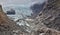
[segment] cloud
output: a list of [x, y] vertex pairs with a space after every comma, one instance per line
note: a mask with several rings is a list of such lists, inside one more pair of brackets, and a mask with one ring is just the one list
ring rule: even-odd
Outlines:
[[36, 2], [43, 2], [45, 0], [0, 0], [0, 4], [4, 5], [2, 6], [11, 5], [29, 5]]

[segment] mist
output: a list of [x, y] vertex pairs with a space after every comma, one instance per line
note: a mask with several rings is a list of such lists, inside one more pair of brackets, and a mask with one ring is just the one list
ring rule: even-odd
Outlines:
[[45, 2], [47, 0], [0, 0], [0, 4], [4, 6], [10, 6], [17, 5], [17, 6], [22, 5], [25, 6], [23, 5], [28, 6], [29, 6], [33, 4], [38, 2], [41, 3]]

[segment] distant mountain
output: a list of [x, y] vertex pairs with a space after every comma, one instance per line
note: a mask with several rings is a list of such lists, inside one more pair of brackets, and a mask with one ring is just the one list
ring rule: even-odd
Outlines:
[[31, 9], [33, 13], [30, 15], [34, 17], [33, 18], [37, 16], [38, 15], [40, 11], [42, 11], [43, 8], [45, 4], [45, 2], [41, 3], [37, 3], [33, 4], [30, 8]]

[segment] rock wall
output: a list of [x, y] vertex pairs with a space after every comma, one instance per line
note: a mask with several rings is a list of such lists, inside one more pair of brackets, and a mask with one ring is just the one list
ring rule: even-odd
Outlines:
[[17, 30], [18, 28], [18, 27], [15, 22], [10, 20], [3, 11], [1, 4], [0, 7], [0, 35], [13, 35], [13, 30]]
[[42, 13], [41, 11], [37, 18], [41, 20], [37, 20], [40, 21], [44, 24], [49, 28], [54, 28], [52, 29], [60, 30], [60, 21], [59, 23], [60, 19], [60, 0], [48, 0], [47, 4], [43, 10]]
[[[43, 35], [60, 35], [60, 0], [49, 0], [46, 2], [46, 5], [44, 7], [44, 9], [39, 13], [39, 15], [36, 17], [36, 19], [35, 19], [35, 24], [36, 26], [35, 26], [35, 30], [37, 30], [38, 32], [41, 32], [40, 34], [42, 33]], [[59, 32], [56, 32], [59, 31]], [[39, 31], [39, 30], [41, 30]], [[37, 29], [36, 29], [37, 28]], [[42, 31], [42, 32], [41, 31]], [[49, 32], [50, 31], [50, 32]], [[47, 33], [46, 32], [47, 32]], [[44, 34], [45, 33], [45, 34]]]

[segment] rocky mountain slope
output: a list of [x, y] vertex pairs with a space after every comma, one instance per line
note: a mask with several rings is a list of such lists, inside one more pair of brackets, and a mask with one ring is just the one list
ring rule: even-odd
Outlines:
[[[24, 32], [23, 28], [21, 28], [19, 29], [15, 23], [15, 22], [10, 20], [9, 18], [6, 16], [6, 14], [3, 12], [3, 10], [2, 10], [2, 6], [0, 5], [0, 33], [1, 35], [13, 35], [13, 33], [16, 33], [14, 35], [18, 35], [17, 33], [19, 33], [19, 35], [60, 35], [60, 0], [48, 0], [45, 5], [42, 11], [38, 15], [35, 19], [29, 19], [27, 20], [28, 23], [29, 24], [31, 25], [31, 32], [30, 33]], [[22, 29], [23, 32], [18, 32], [18, 31], [21, 31], [20, 29]], [[25, 22], [25, 20], [23, 22]], [[29, 20], [31, 20], [29, 21]], [[21, 20], [20, 20], [21, 21]], [[33, 21], [32, 20], [33, 20]], [[17, 33], [16, 32], [17, 32]]]
[[[36, 19], [35, 19], [35, 24], [36, 24], [36, 26], [38, 26], [38, 28], [37, 29], [41, 30], [41, 31], [39, 31], [40, 32], [43, 33], [43, 32], [41, 32], [41, 31], [44, 31], [47, 32], [45, 35], [60, 35], [60, 32], [58, 32], [59, 34], [55, 34], [54, 32], [56, 32], [57, 33], [56, 31], [60, 31], [60, 0], [49, 0], [46, 2], [46, 5], [44, 6], [44, 9], [39, 13], [39, 15], [36, 17]], [[49, 32], [47, 32], [49, 30]], [[51, 30], [51, 29], [53, 29]], [[55, 30], [57, 30], [55, 31]], [[54, 32], [53, 32], [54, 31]]]
[[1, 4], [0, 6], [0, 35], [13, 35], [13, 30], [17, 30], [18, 28], [18, 27], [15, 22], [10, 20], [6, 15], [3, 10]]
[[60, 19], [60, 0], [48, 0], [47, 4], [43, 10], [42, 13], [41, 11], [37, 18], [40, 19], [37, 21], [40, 21], [44, 24], [49, 28], [54, 28], [52, 29], [60, 30], [60, 21], [59, 23]]

